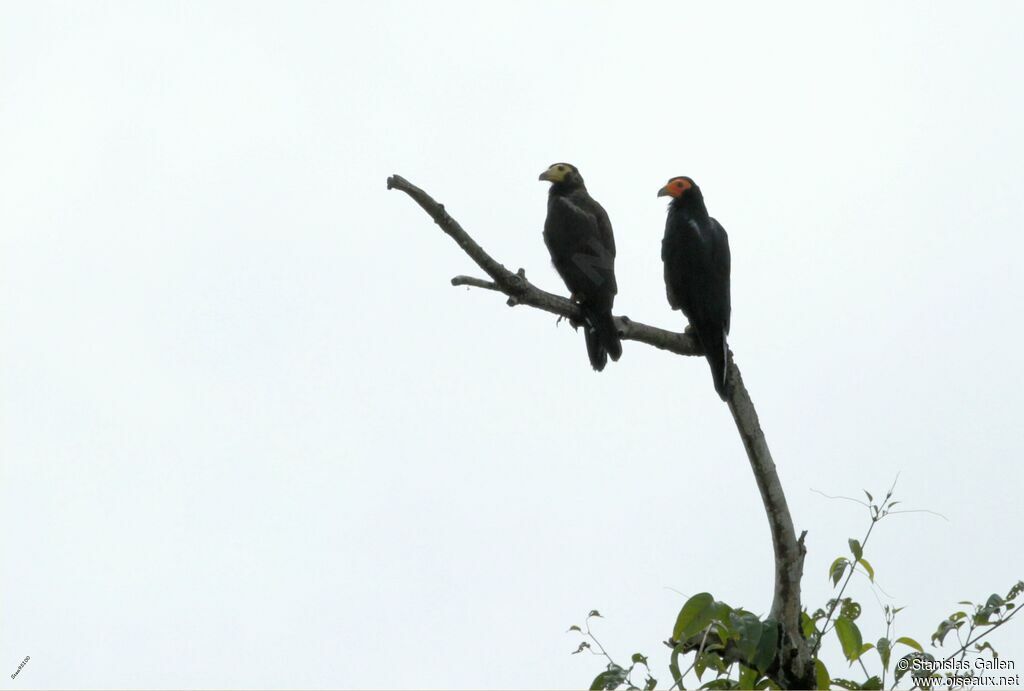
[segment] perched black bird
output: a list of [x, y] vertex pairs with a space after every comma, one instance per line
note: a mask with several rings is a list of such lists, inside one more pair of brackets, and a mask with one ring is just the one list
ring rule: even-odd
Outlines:
[[730, 327], [731, 300], [730, 295], [730, 270], [731, 260], [727, 234], [724, 228], [708, 214], [701, 191], [690, 177], [675, 177], [659, 190], [658, 196], [671, 196], [662, 247], [667, 298], [672, 308], [682, 310], [703, 347], [712, 371], [715, 389], [724, 401], [727, 395], [728, 352], [727, 337]]
[[618, 361], [622, 351], [620, 339], [612, 317], [612, 309], [617, 287], [614, 271], [615, 245], [611, 223], [605, 210], [588, 193], [582, 177], [576, 167], [567, 163], [557, 163], [551, 165], [538, 179], [552, 183], [549, 193], [548, 208], [543, 235], [554, 266], [583, 312], [586, 345], [591, 365], [597, 371], [604, 370], [608, 357]]

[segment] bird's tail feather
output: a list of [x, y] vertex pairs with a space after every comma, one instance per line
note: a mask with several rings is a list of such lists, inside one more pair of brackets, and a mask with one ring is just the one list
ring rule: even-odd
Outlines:
[[585, 321], [584, 325], [586, 342], [588, 353], [592, 367], [597, 371], [603, 371], [609, 357], [614, 361], [618, 360], [622, 353], [621, 341], [610, 310], [606, 311], [585, 310]]
[[590, 326], [590, 324], [585, 324], [585, 338], [589, 359], [594, 370], [599, 372], [602, 371], [607, 363], [608, 354], [603, 345], [597, 331]]
[[618, 361], [622, 354], [622, 347], [620, 339], [611, 310], [595, 315], [595, 321], [602, 343], [610, 358], [614, 361]]
[[721, 329], [711, 329], [709, 333], [701, 332], [701, 341], [705, 351], [705, 355], [710, 366], [716, 392], [723, 401], [727, 400], [728, 392], [727, 384], [728, 366], [728, 348], [725, 331]]

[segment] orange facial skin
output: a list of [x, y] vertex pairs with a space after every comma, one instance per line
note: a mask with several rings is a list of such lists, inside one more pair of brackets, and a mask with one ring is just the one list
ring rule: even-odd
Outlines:
[[683, 177], [676, 177], [669, 180], [667, 184], [658, 191], [658, 196], [670, 196], [674, 198], [679, 197], [692, 187], [692, 182], [689, 178]]

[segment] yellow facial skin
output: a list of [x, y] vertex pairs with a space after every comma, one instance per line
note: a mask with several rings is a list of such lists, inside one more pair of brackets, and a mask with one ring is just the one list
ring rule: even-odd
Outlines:
[[541, 181], [546, 181], [554, 183], [562, 182], [571, 171], [571, 167], [563, 163], [558, 163], [552, 165], [537, 178]]

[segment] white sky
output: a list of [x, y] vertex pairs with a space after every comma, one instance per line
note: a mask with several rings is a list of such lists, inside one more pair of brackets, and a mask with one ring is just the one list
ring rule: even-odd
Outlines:
[[[4, 4], [0, 15], [0, 687], [580, 687], [602, 668], [599, 658], [568, 655], [578, 640], [564, 630], [597, 607], [601, 641], [622, 660], [640, 649], [667, 680], [665, 639], [685, 594], [708, 590], [728, 602], [764, 612], [771, 595], [771, 547], [759, 497], [726, 407], [716, 399], [706, 364], [626, 342], [623, 359], [598, 376], [588, 368], [582, 336], [529, 308], [508, 309], [494, 293], [450, 288], [448, 280], [475, 267], [406, 196], [385, 190], [386, 175], [398, 172], [433, 193], [495, 257], [549, 289], [562, 290], [540, 237], [547, 190], [535, 178], [553, 160], [576, 162], [617, 229], [620, 314], [681, 330], [664, 297], [659, 254], [665, 205], [654, 193], [670, 175], [691, 174], [732, 239], [733, 347], [772, 447], [798, 528], [809, 530], [804, 599], [813, 609], [829, 597], [828, 564], [868, 527], [860, 507], [814, 495], [884, 491], [899, 471], [904, 505], [944, 513], [897, 515], [880, 525], [867, 548], [886, 602], [904, 606], [898, 632], [925, 640], [958, 600], [983, 598], [1024, 576], [1021, 542], [1022, 276], [1022, 5], [1017, 3], [734, 4], [422, 3]], [[864, 581], [855, 582], [867, 641], [884, 633], [879, 603]], [[995, 647], [1024, 666], [1024, 623], [994, 634]]]

